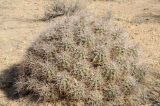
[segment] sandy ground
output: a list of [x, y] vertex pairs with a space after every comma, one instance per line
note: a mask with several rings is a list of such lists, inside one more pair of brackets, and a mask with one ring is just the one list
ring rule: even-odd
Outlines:
[[[46, 0], [0, 0], [0, 72], [12, 65], [18, 63], [22, 60], [25, 53], [27, 49], [31, 43], [39, 34], [47, 28], [50, 23], [48, 22], [44, 22], [36, 20], [42, 18], [44, 14], [45, 8], [49, 2]], [[128, 32], [141, 46], [144, 52], [145, 60], [156, 69], [160, 70], [160, 1], [158, 0], [114, 0], [116, 1], [100, 2], [95, 2], [90, 8], [94, 10], [101, 10], [98, 14], [103, 14], [107, 8], [112, 11], [115, 18], [116, 22], [123, 26]], [[0, 105], [5, 106], [15, 106], [20, 105], [27, 106], [24, 104], [18, 103], [6, 97], [6, 95], [0, 90]], [[160, 71], [155, 72], [160, 75]]]

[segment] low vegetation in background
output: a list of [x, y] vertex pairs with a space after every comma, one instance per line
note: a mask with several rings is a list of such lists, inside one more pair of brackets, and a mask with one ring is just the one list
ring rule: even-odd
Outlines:
[[45, 19], [48, 20], [59, 16], [68, 15], [72, 15], [77, 12], [85, 8], [88, 4], [90, 0], [53, 0], [45, 14]]
[[140, 95], [142, 83], [144, 82], [144, 78], [146, 74], [145, 68], [139, 62], [139, 57], [137, 45], [134, 44], [127, 33], [122, 29], [121, 29], [113, 23], [110, 15], [106, 15], [105, 17], [97, 18], [91, 14], [85, 12], [81, 12], [71, 16], [66, 16], [60, 21], [55, 21], [53, 26], [41, 35], [33, 44], [28, 50], [26, 57], [24, 61], [21, 65], [18, 74], [18, 81], [15, 85], [19, 93], [26, 94], [24, 93], [29, 92], [38, 97], [40, 101], [49, 101], [54, 102], [63, 100], [69, 103], [72, 102], [81, 102], [88, 106], [118, 105], [133, 105], [133, 103], [137, 105], [141, 104], [142, 95]]

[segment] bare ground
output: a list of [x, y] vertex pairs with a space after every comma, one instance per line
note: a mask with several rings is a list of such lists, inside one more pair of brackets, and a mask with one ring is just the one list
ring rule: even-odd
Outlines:
[[[44, 22], [37, 20], [43, 18], [45, 8], [49, 2], [48, 0], [0, 0], [0, 72], [8, 68], [14, 64], [18, 63], [22, 60], [25, 53], [27, 49], [34, 40], [42, 31], [46, 29], [50, 23], [48, 22]], [[116, 0], [114, 1], [100, 2], [96, 2], [90, 5], [89, 7], [92, 11], [98, 15], [104, 14], [106, 11], [106, 9], [110, 9], [112, 11], [115, 18], [116, 22], [123, 26], [135, 40], [141, 45], [144, 52], [145, 62], [149, 63], [156, 71], [153, 71], [153, 75], [156, 75], [150, 80], [156, 80], [160, 81], [160, 78], [155, 76], [160, 74], [160, 1], [158, 0]], [[0, 105], [5, 106], [14, 106], [21, 105], [26, 106], [26, 103], [20, 103], [15, 100], [12, 100], [6, 97], [7, 95], [2, 91], [0, 91]], [[160, 99], [160, 94], [159, 97]]]

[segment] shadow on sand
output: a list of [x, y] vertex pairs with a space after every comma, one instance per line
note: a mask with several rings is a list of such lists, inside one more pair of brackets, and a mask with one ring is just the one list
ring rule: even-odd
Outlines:
[[18, 82], [18, 76], [20, 64], [15, 64], [13, 65], [7, 69], [3, 70], [0, 75], [0, 88], [4, 93], [8, 99], [13, 100], [19, 100], [20, 98], [29, 97], [30, 101], [35, 102], [37, 102], [39, 100], [38, 96], [36, 96], [34, 92], [32, 95], [32, 93], [28, 91], [22, 92], [18, 92], [16, 83]]
[[1, 90], [3, 90], [6, 95], [9, 99], [14, 99], [12, 100], [17, 99], [21, 98], [20, 97], [20, 94], [19, 96], [17, 90], [16, 92], [16, 88], [15, 84], [17, 80], [18, 75], [18, 71], [17, 70], [19, 66], [19, 64], [16, 64], [12, 66], [7, 69], [2, 71], [0, 75], [0, 86]]

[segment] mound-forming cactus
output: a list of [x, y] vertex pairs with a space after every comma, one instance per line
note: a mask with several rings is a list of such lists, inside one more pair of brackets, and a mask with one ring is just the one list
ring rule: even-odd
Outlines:
[[34, 95], [38, 95], [41, 100], [48, 101], [56, 102], [58, 100], [64, 100], [68, 102], [79, 101], [83, 102], [86, 106], [101, 106], [108, 103], [111, 104], [115, 102], [117, 106], [121, 101], [117, 102], [121, 97], [121, 100], [125, 101], [125, 98], [131, 95], [138, 95], [133, 91], [138, 88], [146, 72], [138, 65], [139, 58], [137, 46], [132, 42], [132, 40], [126, 32], [113, 23], [111, 18], [108, 16], [100, 18], [96, 17], [90, 14], [88, 15], [81, 13], [73, 16], [69, 16], [63, 17], [62, 21], [55, 21], [54, 25], [50, 29], [43, 33], [41, 35], [33, 44], [28, 50], [26, 57], [24, 61], [21, 66], [19, 73], [19, 82], [17, 82], [17, 87], [19, 92], [30, 92]]

